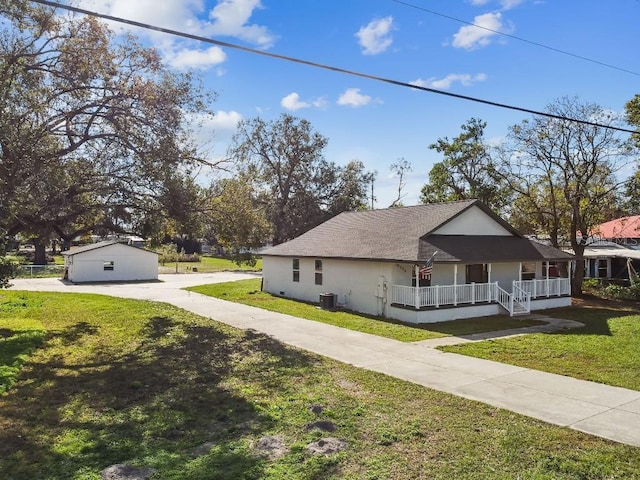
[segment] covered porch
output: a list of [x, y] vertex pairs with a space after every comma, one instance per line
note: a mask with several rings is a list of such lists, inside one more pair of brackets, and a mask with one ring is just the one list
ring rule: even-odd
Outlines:
[[500, 287], [498, 282], [490, 283], [455, 285], [438, 285], [426, 287], [417, 287], [397, 285], [392, 285], [392, 305], [400, 305], [417, 309], [451, 307], [484, 303], [498, 303], [505, 307], [512, 315], [517, 314], [520, 306], [528, 313], [530, 309], [530, 300], [571, 295], [570, 278], [553, 278], [555, 279], [514, 281], [512, 292], [508, 292]]
[[[491, 264], [484, 265], [484, 276], [480, 282], [469, 281], [469, 266], [465, 265], [468, 275], [461, 280], [467, 283], [458, 283], [458, 265], [453, 265], [453, 283], [446, 284], [440, 281], [432, 282], [431, 276], [428, 280], [429, 285], [424, 285], [424, 281], [420, 279], [420, 271], [416, 265], [412, 286], [393, 284], [391, 290], [391, 306], [409, 309], [422, 310], [493, 304], [498, 304], [508, 311], [510, 315], [526, 314], [531, 311], [533, 302], [546, 299], [571, 296], [571, 285], [568, 267], [561, 269], [547, 261], [534, 266], [525, 262], [513, 265], [515, 279], [509, 282], [502, 278], [500, 282], [491, 280]], [[556, 273], [563, 269], [567, 277], [550, 277], [550, 272]], [[528, 278], [537, 274], [545, 274], [544, 279]], [[442, 274], [432, 276], [437, 280], [442, 278]], [[447, 267], [435, 265], [434, 272], [439, 268]]]

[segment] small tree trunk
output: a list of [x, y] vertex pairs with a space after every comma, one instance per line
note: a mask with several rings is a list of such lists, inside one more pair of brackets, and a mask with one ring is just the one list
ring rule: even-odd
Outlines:
[[35, 239], [35, 250], [34, 265], [47, 265], [46, 250], [46, 244], [41, 241], [41, 239]]
[[582, 296], [582, 286], [584, 278], [584, 245], [573, 245], [574, 253], [574, 257], [575, 267], [572, 273], [571, 286], [572, 296], [578, 297]]

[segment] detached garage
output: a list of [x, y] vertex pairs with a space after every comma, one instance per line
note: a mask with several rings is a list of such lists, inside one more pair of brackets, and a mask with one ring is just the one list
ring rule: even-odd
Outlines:
[[65, 257], [65, 278], [74, 283], [93, 282], [128, 281], [158, 280], [158, 254], [154, 252], [115, 241], [105, 241], [73, 249], [62, 253]]

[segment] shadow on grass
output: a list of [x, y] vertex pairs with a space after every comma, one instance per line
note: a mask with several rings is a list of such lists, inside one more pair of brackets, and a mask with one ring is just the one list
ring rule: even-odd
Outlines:
[[18, 374], [24, 362], [32, 352], [44, 343], [45, 332], [41, 330], [17, 330], [2, 328], [0, 331], [0, 395], [10, 388], [15, 382]]
[[[66, 479], [89, 473], [96, 474], [111, 464], [128, 463], [158, 469], [161, 478], [215, 479], [220, 478], [259, 478], [263, 476], [265, 460], [253, 454], [248, 443], [273, 426], [269, 417], [257, 410], [251, 402], [235, 393], [226, 383], [233, 376], [237, 361], [253, 355], [271, 358], [269, 373], [262, 372], [264, 384], [277, 384], [277, 378], [284, 370], [312, 364], [311, 357], [287, 347], [262, 334], [247, 332], [244, 337], [228, 334], [212, 326], [181, 323], [169, 317], [151, 317], [146, 323], [141, 334], [132, 340], [137, 346], [121, 353], [116, 347], [98, 349], [82, 358], [70, 360], [56, 351], [23, 371], [19, 386], [0, 399], [0, 477], [15, 479]], [[99, 334], [94, 325], [79, 323], [55, 334], [64, 346]], [[209, 441], [212, 449], [203, 456], [194, 455], [194, 449]]]
[[593, 335], [612, 336], [609, 324], [610, 320], [630, 315], [638, 315], [640, 312], [636, 311], [611, 308], [589, 307], [571, 307], [567, 308], [554, 309], [544, 313], [548, 316], [573, 320], [583, 323], [585, 327], [550, 333], [552, 334], [573, 335]]

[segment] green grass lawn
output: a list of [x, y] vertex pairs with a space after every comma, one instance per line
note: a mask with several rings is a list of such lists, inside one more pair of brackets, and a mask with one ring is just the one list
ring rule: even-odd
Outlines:
[[557, 309], [546, 312], [547, 315], [581, 321], [586, 327], [550, 334], [532, 334], [520, 337], [491, 340], [471, 344], [442, 347], [444, 351], [464, 354], [544, 371], [636, 390], [640, 390], [640, 314], [611, 304], [610, 308], [591, 308], [577, 307]]
[[[256, 259], [256, 265], [253, 266], [245, 264], [239, 265], [230, 259], [218, 257], [200, 256], [200, 262], [179, 262], [177, 268], [180, 273], [193, 271], [194, 266], [198, 272], [209, 273], [223, 271], [260, 271], [262, 268], [262, 258]], [[176, 266], [176, 262], [169, 262], [160, 265], [161, 270], [166, 273], [175, 272]]]
[[[261, 333], [233, 329], [165, 304], [92, 295], [0, 291], [0, 319], [4, 340], [32, 332], [34, 337], [22, 338], [22, 347], [13, 348], [0, 341], [1, 361], [14, 365], [17, 355], [26, 360], [9, 391], [0, 396], [0, 478], [15, 480], [98, 480], [102, 469], [117, 462], [157, 469], [154, 479], [274, 479], [370, 479], [506, 479], [571, 480], [640, 479], [640, 450], [429, 389], [290, 348]], [[328, 457], [307, 455], [306, 445], [328, 435], [348, 441], [348, 449]], [[289, 450], [283, 457], [271, 459], [256, 454], [254, 447], [265, 434], [281, 437]], [[331, 421], [337, 429], [329, 434], [306, 426], [317, 420]], [[199, 456], [194, 451], [208, 441], [209, 450]], [[322, 406], [322, 412], [312, 413], [311, 406]]]
[[192, 287], [187, 290], [231, 301], [342, 327], [353, 330], [407, 342], [417, 341], [453, 335], [463, 335], [543, 324], [544, 322], [533, 320], [525, 320], [503, 316], [486, 317], [481, 319], [460, 320], [435, 324], [412, 325], [395, 322], [383, 318], [344, 311], [331, 311], [320, 309], [315, 305], [271, 295], [260, 291], [260, 278]]

